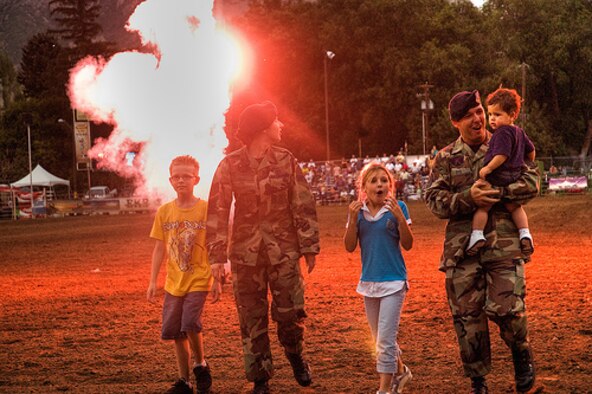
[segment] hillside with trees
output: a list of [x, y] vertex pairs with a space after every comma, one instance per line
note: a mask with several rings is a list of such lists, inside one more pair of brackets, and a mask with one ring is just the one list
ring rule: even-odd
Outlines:
[[[334, 0], [310, 1], [288, 0], [251, 0], [247, 12], [228, 12], [225, 23], [241, 33], [249, 42], [255, 54], [254, 74], [248, 90], [235, 91], [227, 117], [227, 135], [233, 135], [240, 111], [247, 103], [268, 99], [276, 102], [283, 120], [290, 127], [283, 142], [303, 161], [325, 159], [325, 81], [327, 85], [332, 159], [357, 154], [360, 141], [363, 155], [379, 155], [396, 152], [407, 143], [408, 154], [420, 154], [422, 150], [422, 85], [429, 85], [429, 97], [435, 105], [427, 117], [426, 145], [442, 147], [454, 139], [458, 133], [450, 126], [446, 107], [449, 99], [458, 90], [479, 89], [483, 96], [501, 85], [517, 89], [524, 96], [523, 113], [519, 121], [534, 141], [539, 157], [578, 155], [589, 158], [592, 132], [592, 2], [585, 0], [488, 0], [480, 10], [467, 0]], [[138, 39], [122, 30], [135, 3], [116, 0], [52, 0], [45, 3], [0, 1], [1, 39], [27, 29], [32, 32], [20, 48], [18, 67], [14, 65], [14, 48], [5, 45], [0, 52], [0, 81], [3, 107], [0, 117], [0, 182], [19, 178], [26, 173], [27, 147], [23, 132], [23, 113], [31, 114], [34, 128], [43, 134], [33, 142], [34, 157], [42, 158], [46, 168], [61, 177], [73, 179], [72, 163], [71, 132], [55, 121], [59, 118], [69, 119], [70, 108], [64, 90], [69, 68], [80, 58], [87, 55], [109, 56], [117, 50], [134, 48]], [[244, 1], [228, 0], [225, 7], [244, 10]], [[109, 133], [109, 127], [95, 125], [96, 135]], [[81, 3], [88, 12], [78, 15], [74, 12]], [[326, 57], [327, 50], [336, 54], [331, 60]], [[231, 150], [238, 145], [229, 137]]]

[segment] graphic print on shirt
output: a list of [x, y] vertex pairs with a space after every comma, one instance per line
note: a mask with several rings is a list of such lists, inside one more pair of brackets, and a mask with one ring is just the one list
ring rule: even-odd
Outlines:
[[389, 218], [387, 221], [386, 226], [388, 230], [393, 231], [397, 230], [398, 229], [398, 225], [397, 225], [396, 221], [394, 221]]
[[164, 224], [164, 230], [173, 232], [169, 239], [169, 259], [177, 264], [181, 272], [193, 273], [194, 269], [191, 261], [199, 230], [205, 230], [205, 222], [181, 221], [183, 222], [169, 222]]

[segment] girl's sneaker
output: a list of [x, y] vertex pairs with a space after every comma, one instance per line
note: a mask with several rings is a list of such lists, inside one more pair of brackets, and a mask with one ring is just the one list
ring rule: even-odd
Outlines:
[[392, 394], [398, 394], [402, 393], [405, 385], [410, 381], [411, 381], [413, 376], [409, 368], [405, 364], [403, 367], [403, 373], [399, 374], [393, 374], [393, 378], [391, 390]]

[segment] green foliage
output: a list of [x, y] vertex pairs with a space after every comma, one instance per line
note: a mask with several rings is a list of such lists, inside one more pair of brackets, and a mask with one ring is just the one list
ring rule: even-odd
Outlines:
[[63, 125], [57, 123], [57, 119], [62, 118], [68, 119], [70, 115], [69, 102], [64, 89], [68, 79], [68, 60], [55, 36], [48, 33], [40, 33], [33, 36], [24, 48], [19, 72], [17, 78], [23, 88], [24, 96], [18, 99], [7, 108], [0, 119], [0, 179], [14, 181], [28, 173], [28, 154], [26, 117], [30, 117], [31, 141], [31, 155], [34, 166], [39, 163], [52, 173], [65, 178], [72, 177], [73, 147], [72, 131], [64, 129]]
[[[592, 2], [585, 0], [559, 0], [551, 2], [544, 0], [489, 0], [484, 9], [493, 50], [488, 54], [490, 59], [500, 65], [507, 64], [509, 68], [498, 67], [498, 83], [515, 87], [523, 85], [518, 79], [516, 67], [523, 62], [527, 64], [526, 84], [526, 111], [536, 108], [545, 109], [537, 113], [531, 113], [529, 119], [535, 116], [542, 118], [535, 120], [542, 125], [546, 125], [555, 130], [553, 134], [556, 144], [540, 151], [545, 155], [570, 154], [579, 153], [587, 126], [592, 118], [592, 51], [589, 44], [592, 39]], [[497, 87], [492, 83], [490, 89]]]
[[100, 5], [98, 0], [49, 0], [49, 6], [51, 15], [59, 27], [51, 31], [61, 36], [65, 40], [70, 41], [78, 46], [83, 45], [87, 45], [93, 42], [94, 38], [101, 33], [102, 29], [96, 22], [100, 12]]
[[9, 57], [4, 51], [0, 50], [0, 113], [3, 108], [11, 104], [18, 96], [20, 92], [20, 88], [17, 82], [17, 76], [13, 65]]
[[0, 179], [15, 181], [28, 173], [27, 115], [31, 118], [29, 126], [31, 131], [31, 147], [33, 167], [37, 164], [41, 164], [49, 171], [61, 177], [68, 178], [71, 174], [71, 166], [64, 163], [73, 163], [72, 151], [73, 137], [70, 130], [57, 123], [57, 119], [66, 115], [63, 113], [64, 101], [53, 97], [40, 99], [21, 100], [12, 105], [2, 116], [0, 124]]
[[468, 1], [426, 0], [327, 0], [318, 1], [252, 1], [252, 8], [237, 24], [254, 44], [258, 59], [255, 94], [239, 96], [236, 104], [262, 96], [279, 101], [307, 126], [291, 131], [298, 133], [293, 138], [286, 132], [286, 143], [305, 159], [324, 157], [325, 120], [324, 83], [324, 52], [329, 49], [337, 55], [328, 62], [329, 121], [333, 158], [357, 153], [359, 129], [367, 130], [368, 136], [363, 138], [364, 153], [373, 155], [397, 151], [407, 140], [410, 153], [421, 153], [422, 137], [419, 85], [427, 81], [434, 86], [429, 93], [436, 107], [430, 114], [427, 145], [445, 146], [458, 135], [448, 121], [447, 104], [452, 95], [461, 90], [479, 89], [483, 96], [502, 85], [526, 91], [524, 109], [528, 116], [528, 132], [533, 134], [540, 155], [577, 154], [592, 118], [592, 48], [592, 2], [585, 0], [489, 0], [480, 11]]
[[113, 44], [98, 39], [101, 34], [103, 29], [97, 21], [100, 15], [101, 8], [99, 0], [49, 0], [50, 14], [58, 27], [48, 30], [52, 33], [56, 34], [69, 45], [67, 47], [74, 61], [89, 55], [93, 56], [108, 55], [113, 51]]
[[[31, 153], [33, 165], [41, 164], [50, 172], [72, 181], [75, 175], [73, 167], [74, 155], [72, 128], [56, 122], [59, 118], [71, 119], [70, 103], [66, 94], [66, 86], [69, 76], [69, 70], [78, 59], [87, 55], [109, 55], [109, 44], [97, 39], [102, 30], [96, 21], [100, 9], [98, 0], [51, 0], [49, 4], [51, 13], [58, 27], [52, 31], [33, 35], [24, 47], [17, 80], [22, 85], [25, 97], [18, 99], [6, 108], [0, 119], [0, 180], [14, 181], [28, 172], [27, 127], [23, 119], [26, 113], [32, 118], [29, 126], [31, 130]], [[7, 72], [0, 56], [0, 76], [4, 76]]]
[[536, 148], [536, 157], [563, 156], [573, 154], [573, 152], [569, 152], [564, 142], [555, 131], [550, 120], [545, 115], [545, 110], [539, 104], [535, 102], [530, 107], [526, 118], [516, 123], [524, 128], [530, 138], [533, 142]]
[[[230, 135], [236, 126], [240, 109], [255, 101], [270, 99], [278, 105], [281, 119], [288, 125], [283, 141], [302, 160], [325, 158], [325, 80], [328, 88], [329, 127], [333, 159], [358, 153], [358, 138], [362, 140], [363, 156], [395, 152], [408, 141], [410, 155], [422, 152], [422, 129], [419, 84], [431, 83], [430, 96], [436, 107], [429, 115], [429, 132], [426, 143], [428, 149], [434, 144], [441, 148], [459, 136], [448, 120], [447, 103], [452, 95], [461, 90], [479, 89], [484, 96], [501, 85], [526, 92], [523, 109], [526, 115], [525, 129], [536, 143], [538, 157], [587, 153], [590, 147], [583, 143], [592, 131], [592, 3], [588, 0], [488, 0], [481, 11], [468, 1], [428, 0], [251, 0], [249, 11], [230, 22], [245, 35], [254, 53], [254, 73], [249, 91], [234, 91], [233, 103], [226, 117]], [[54, 36], [46, 33], [33, 36], [25, 48], [18, 78], [29, 101], [18, 100], [18, 89], [6, 88], [14, 73], [0, 57], [0, 73], [4, 93], [15, 92], [16, 102], [9, 103], [0, 121], [0, 179], [15, 179], [26, 167], [26, 141], [19, 116], [23, 112], [33, 113], [36, 120], [33, 136], [34, 155], [50, 170], [62, 176], [71, 163], [71, 132], [54, 123], [58, 117], [70, 118], [64, 87], [67, 81], [67, 70], [80, 58], [89, 54], [109, 57], [110, 47], [99, 40], [101, 28], [98, 24], [99, 0], [51, 0], [49, 9], [57, 25]], [[325, 51], [333, 51], [336, 56], [329, 61]]]
[[22, 58], [18, 75], [18, 81], [23, 86], [24, 94], [29, 97], [36, 97], [40, 98], [48, 95], [65, 96], [65, 88], [68, 78], [68, 64], [63, 51], [56, 38], [52, 35], [48, 33], [38, 33], [32, 37], [23, 49]]

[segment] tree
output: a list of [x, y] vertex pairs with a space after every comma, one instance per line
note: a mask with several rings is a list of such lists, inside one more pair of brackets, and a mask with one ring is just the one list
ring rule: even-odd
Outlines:
[[65, 88], [68, 78], [68, 65], [61, 47], [55, 37], [49, 33], [38, 33], [29, 40], [23, 49], [18, 77], [18, 82], [22, 84], [24, 90], [24, 94], [28, 97], [43, 97], [48, 95], [65, 96]]
[[0, 179], [11, 180], [16, 180], [28, 173], [28, 157], [27, 132], [25, 114], [28, 114], [31, 120], [29, 125], [31, 129], [31, 146], [33, 166], [39, 163], [51, 172], [61, 177], [67, 178], [71, 173], [73, 158], [73, 137], [70, 130], [66, 130], [57, 123], [55, 116], [62, 117], [63, 102], [50, 97], [43, 99], [20, 100], [7, 109], [0, 120]]
[[0, 50], [0, 113], [15, 100], [20, 92], [20, 88], [17, 82], [17, 75], [11, 60], [5, 52]]
[[[592, 137], [592, 81], [589, 71], [592, 67], [592, 53], [588, 44], [592, 39], [592, 3], [587, 0], [559, 0], [552, 2], [541, 0], [490, 0], [484, 8], [492, 42], [497, 51], [492, 54], [505, 58], [512, 69], [522, 63], [528, 64], [528, 75], [525, 81], [528, 85], [525, 107], [536, 106], [542, 110], [539, 115], [547, 118], [538, 124], [548, 124], [550, 128], [547, 132], [558, 142], [551, 151], [540, 152], [549, 155], [557, 155], [565, 145], [570, 150], [566, 153], [579, 153], [586, 156], [590, 148], [588, 142]], [[523, 83], [517, 78], [508, 78], [514, 86]]]
[[[524, 107], [528, 116], [524, 125], [535, 141], [539, 155], [575, 154], [589, 152], [592, 141], [592, 57], [592, 3], [588, 0], [488, 0], [482, 12], [467, 0], [328, 0], [314, 2], [293, 0], [260, 0], [251, 2], [251, 10], [236, 23], [254, 46], [256, 65], [254, 91], [234, 97], [233, 107], [256, 97], [277, 100], [283, 119], [289, 112], [296, 133], [286, 133], [285, 142], [301, 157], [323, 158], [325, 154], [324, 84], [323, 57], [327, 49], [337, 54], [330, 62], [328, 75], [331, 147], [334, 151], [333, 157], [357, 153], [358, 129], [363, 128], [372, 135], [364, 141], [364, 153], [373, 155], [397, 151], [408, 140], [410, 154], [421, 153], [421, 116], [418, 86], [426, 81], [434, 86], [429, 93], [437, 108], [430, 114], [430, 132], [427, 145], [445, 146], [457, 135], [448, 120], [447, 104], [451, 96], [460, 90], [479, 89], [484, 96], [502, 85], [521, 91], [522, 85], [528, 85]], [[234, 124], [238, 116], [231, 107], [229, 124]], [[522, 63], [529, 65], [524, 80], [519, 67]]]
[[79, 59], [88, 55], [96, 56], [100, 55], [107, 56], [112, 49], [112, 44], [98, 39], [102, 32], [102, 28], [97, 22], [100, 12], [100, 0], [49, 0], [50, 13], [58, 27], [48, 31], [56, 34], [63, 40], [69, 44], [69, 49], [72, 54], [74, 62]]

